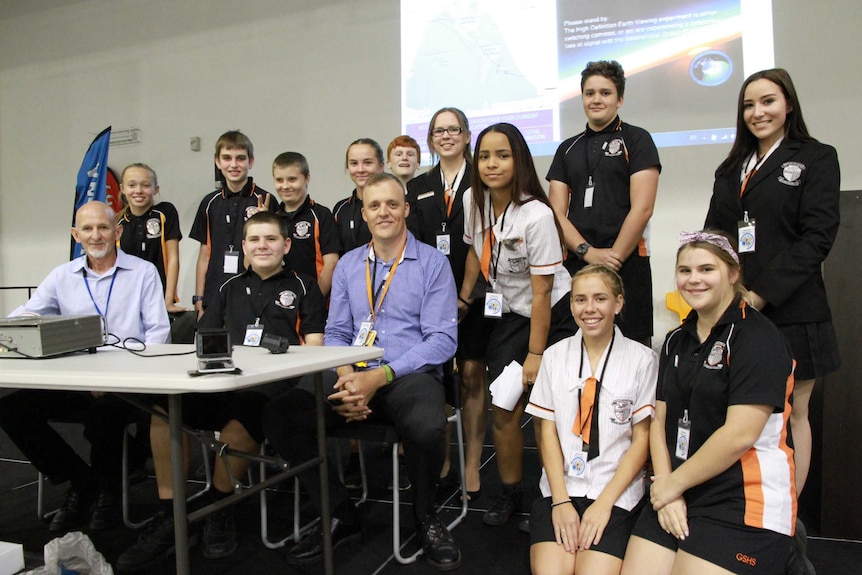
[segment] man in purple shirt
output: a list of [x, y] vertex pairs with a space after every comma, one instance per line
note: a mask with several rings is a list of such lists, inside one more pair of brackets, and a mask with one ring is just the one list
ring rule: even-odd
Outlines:
[[[440, 365], [452, 359], [457, 347], [457, 301], [453, 276], [447, 258], [406, 231], [406, 220], [409, 210], [400, 181], [390, 174], [377, 174], [367, 181], [362, 214], [372, 234], [372, 241], [351, 251], [341, 258], [334, 272], [329, 317], [325, 330], [324, 345], [376, 345], [384, 348], [383, 359], [359, 366], [347, 365], [323, 376], [332, 409], [327, 415], [327, 429], [368, 419], [393, 423], [403, 443], [405, 466], [414, 491], [414, 517], [427, 561], [440, 570], [456, 569], [461, 563], [460, 551], [443, 523], [437, 517], [433, 504], [434, 489], [445, 457], [445, 401]], [[264, 431], [272, 444], [292, 465], [315, 457], [315, 404], [312, 379], [306, 378], [299, 386], [268, 404], [264, 418]], [[334, 548], [361, 539], [360, 519], [343, 486], [331, 481], [332, 522], [330, 526]], [[289, 550], [286, 557], [290, 564], [308, 564], [322, 557], [322, 533], [320, 525], [312, 533]], [[320, 506], [319, 478], [316, 467], [299, 476], [315, 505]]]

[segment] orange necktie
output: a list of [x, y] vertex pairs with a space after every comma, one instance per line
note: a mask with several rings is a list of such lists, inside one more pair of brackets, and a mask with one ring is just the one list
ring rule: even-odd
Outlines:
[[576, 435], [580, 435], [584, 444], [590, 445], [590, 437], [592, 417], [594, 406], [597, 380], [593, 377], [589, 377], [585, 382], [583, 390], [581, 394], [577, 416], [572, 430]]
[[453, 194], [451, 188], [447, 187], [444, 193], [444, 198], [447, 209], [447, 218], [450, 217], [453, 201]]
[[749, 181], [757, 171], [756, 167], [749, 171], [744, 178], [740, 188], [740, 198], [743, 195]]
[[480, 264], [481, 271], [487, 281], [491, 281], [489, 276], [490, 270], [492, 246], [495, 238], [492, 226], [486, 235], [482, 253], [482, 258]]

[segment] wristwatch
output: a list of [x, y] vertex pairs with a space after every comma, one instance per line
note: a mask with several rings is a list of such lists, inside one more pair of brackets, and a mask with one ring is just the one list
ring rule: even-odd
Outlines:
[[192, 299], [192, 303], [195, 304], [199, 302], [202, 302], [204, 298], [200, 295], [193, 295]]
[[575, 250], [575, 253], [580, 260], [583, 260], [590, 247], [593, 247], [589, 243], [585, 241], [577, 246]]

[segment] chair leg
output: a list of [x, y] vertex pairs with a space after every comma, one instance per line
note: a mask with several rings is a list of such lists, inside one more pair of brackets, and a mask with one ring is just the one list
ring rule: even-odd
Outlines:
[[[300, 483], [298, 477], [294, 477], [294, 500], [293, 523], [293, 532], [288, 536], [277, 541], [271, 540], [269, 535], [268, 526], [267, 489], [260, 491], [260, 531], [262, 544], [270, 549], [276, 549], [284, 547], [288, 541], [296, 542], [320, 520], [316, 519], [303, 526], [300, 523]], [[261, 461], [259, 466], [261, 482], [266, 480], [266, 462]], [[265, 455], [265, 444], [261, 446], [261, 455]]]
[[131, 519], [130, 505], [129, 454], [129, 440], [130, 436], [129, 429], [129, 424], [124, 428], [123, 437], [122, 460], [121, 482], [122, 488], [122, 511], [123, 521], [126, 526], [131, 529], [138, 529], [148, 524], [152, 520], [152, 516], [140, 522], [136, 522]]
[[456, 407], [453, 415], [448, 418], [448, 421], [455, 424], [458, 443], [458, 461], [460, 466], [461, 504], [461, 513], [447, 526], [450, 531], [459, 524], [467, 515], [469, 506], [466, 483], [466, 473], [465, 446], [462, 416], [462, 408]]
[[45, 478], [41, 472], [38, 472], [37, 481], [37, 516], [40, 521], [45, 518], [44, 511]]
[[400, 469], [398, 455], [399, 442], [394, 442], [392, 448], [392, 453], [393, 509], [392, 513], [393, 519], [393, 534], [392, 538], [393, 548], [393, 555], [397, 562], [401, 564], [409, 564], [414, 563], [423, 552], [421, 548], [411, 555], [406, 557], [402, 553], [402, 546], [400, 534]]

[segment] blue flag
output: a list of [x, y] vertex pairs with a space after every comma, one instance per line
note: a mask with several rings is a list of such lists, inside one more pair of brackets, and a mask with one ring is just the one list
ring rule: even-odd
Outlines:
[[[108, 158], [111, 130], [111, 125], [96, 136], [85, 155], [77, 176], [75, 204], [72, 216], [72, 225], [74, 226], [74, 219], [78, 209], [86, 203], [92, 200], [106, 202], [106, 183], [108, 168]], [[71, 260], [83, 254], [81, 245], [72, 239]]]

